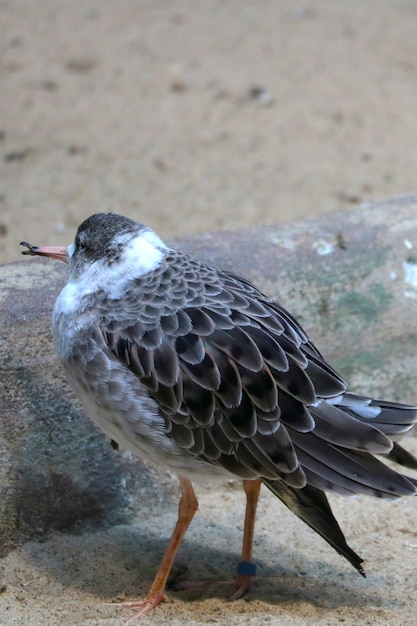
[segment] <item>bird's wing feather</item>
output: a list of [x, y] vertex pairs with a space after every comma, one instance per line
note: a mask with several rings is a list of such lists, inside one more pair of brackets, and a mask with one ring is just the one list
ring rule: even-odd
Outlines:
[[[403, 415], [396, 404], [387, 405], [374, 423], [368, 417], [375, 416], [364, 400], [346, 392], [346, 384], [326, 362], [298, 323], [283, 307], [269, 299], [248, 282], [208, 267], [175, 252], [175, 263], [167, 263], [157, 276], [145, 277], [140, 285], [133, 284], [127, 297], [131, 305], [130, 318], [103, 324], [103, 332], [107, 344], [120, 361], [139, 377], [159, 406], [166, 421], [167, 431], [180, 448], [211, 463], [216, 463], [243, 478], [283, 479], [294, 487], [304, 487], [307, 476], [316, 487], [355, 493], [364, 492], [390, 497], [415, 492], [415, 485], [374, 458], [373, 453], [391, 453], [393, 444], [387, 435], [416, 418]], [[160, 297], [160, 291], [169, 284], [170, 300]]]

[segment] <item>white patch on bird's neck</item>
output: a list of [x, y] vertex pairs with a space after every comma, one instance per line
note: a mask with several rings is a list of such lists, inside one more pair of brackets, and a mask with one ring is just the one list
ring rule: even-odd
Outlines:
[[[71, 314], [83, 308], [82, 301], [84, 297], [99, 291], [104, 292], [112, 299], [123, 299], [126, 288], [129, 282], [146, 274], [158, 268], [166, 254], [168, 248], [151, 229], [140, 230], [138, 235], [132, 238], [131, 234], [123, 234], [115, 238], [115, 247], [121, 246], [120, 258], [114, 260], [104, 257], [90, 264], [86, 263], [81, 272], [76, 276], [70, 275], [68, 283], [62, 291], [56, 303], [54, 316]], [[70, 257], [74, 251], [74, 246], [72, 245], [67, 248]]]
[[80, 278], [88, 284], [93, 283], [113, 297], [118, 298], [122, 296], [127, 283], [132, 280], [140, 277], [158, 268], [166, 254], [167, 248], [160, 238], [152, 230], [142, 230], [139, 234], [132, 238], [130, 234], [124, 234], [115, 238], [115, 246], [121, 246], [121, 258], [112, 261], [106, 258], [101, 259], [89, 266]]
[[[123, 265], [126, 263], [126, 269], [129, 269], [135, 277], [141, 276], [157, 268], [166, 254], [168, 248], [156, 234], [152, 230], [148, 229], [142, 231], [135, 237], [126, 243]], [[121, 236], [120, 240], [123, 240], [123, 236]]]

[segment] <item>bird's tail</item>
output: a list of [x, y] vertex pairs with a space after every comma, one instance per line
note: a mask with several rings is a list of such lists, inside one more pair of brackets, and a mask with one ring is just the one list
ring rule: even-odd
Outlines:
[[401, 436], [412, 428], [417, 422], [417, 407], [405, 404], [374, 399], [347, 392], [335, 398], [328, 399], [327, 402], [339, 407], [345, 413], [363, 422], [371, 425], [390, 437]]
[[264, 484], [294, 513], [327, 541], [337, 552], [348, 560], [357, 570], [361, 575], [365, 577], [365, 572], [362, 566], [363, 559], [350, 548], [338, 523], [332, 512], [325, 493], [321, 490], [311, 485], [307, 485], [303, 488], [295, 488], [290, 486], [279, 480], [270, 480], [264, 479]]
[[362, 560], [348, 545], [328, 503], [325, 491], [347, 495], [364, 494], [390, 499], [417, 494], [417, 479], [398, 473], [376, 457], [384, 458], [411, 469], [417, 470], [417, 458], [402, 447], [394, 440], [413, 427], [417, 420], [417, 407], [367, 398], [347, 392], [335, 398], [322, 401], [308, 408], [316, 425], [310, 432], [298, 432], [288, 424], [286, 425], [301, 467], [305, 474], [306, 486], [298, 488], [281, 481], [264, 479], [265, 485], [293, 512], [326, 540], [337, 552], [343, 556], [363, 575]]
[[[405, 433], [411, 430], [417, 422], [417, 407], [398, 403], [372, 399], [356, 395], [349, 392], [341, 395], [338, 406], [346, 413], [360, 421], [371, 425], [386, 435], [392, 440], [392, 450], [383, 456], [402, 466], [415, 470], [417, 470], [417, 458], [412, 454], [400, 446], [395, 440], [399, 438]], [[417, 484], [415, 479], [411, 479], [412, 484]]]
[[350, 393], [346, 393], [336, 398], [323, 400], [308, 408], [315, 425], [309, 432], [300, 432], [288, 424], [287, 429], [307, 484], [326, 492], [331, 492], [350, 496], [361, 494], [370, 495], [386, 499], [393, 499], [417, 494], [417, 479], [402, 474], [385, 464], [382, 459], [388, 459], [406, 467], [417, 469], [417, 459], [393, 440], [411, 428], [417, 419], [417, 409], [411, 406], [368, 399]]

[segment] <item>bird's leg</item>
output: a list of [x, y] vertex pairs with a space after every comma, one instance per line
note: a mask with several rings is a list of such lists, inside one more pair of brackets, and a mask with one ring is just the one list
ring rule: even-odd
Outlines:
[[236, 579], [236, 590], [230, 598], [231, 602], [240, 598], [251, 588], [257, 567], [251, 562], [252, 556], [253, 540], [257, 506], [261, 484], [261, 479], [249, 480], [243, 481], [243, 484], [246, 496], [246, 506], [241, 561], [238, 565], [238, 573]]
[[191, 483], [187, 478], [180, 477], [181, 497], [179, 505], [177, 522], [169, 543], [151, 588], [145, 599], [140, 602], [124, 602], [120, 605], [127, 608], [137, 608], [138, 612], [131, 618], [124, 622], [123, 626], [126, 626], [137, 618], [147, 614], [160, 603], [167, 601], [165, 590], [166, 583], [174, 560], [183, 538], [198, 508], [198, 502]]

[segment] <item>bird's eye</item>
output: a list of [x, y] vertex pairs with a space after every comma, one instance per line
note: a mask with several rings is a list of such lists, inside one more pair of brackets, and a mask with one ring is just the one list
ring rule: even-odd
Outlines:
[[81, 238], [77, 236], [75, 239], [75, 247], [78, 251], [82, 251], [85, 250], [86, 247], [83, 240]]

